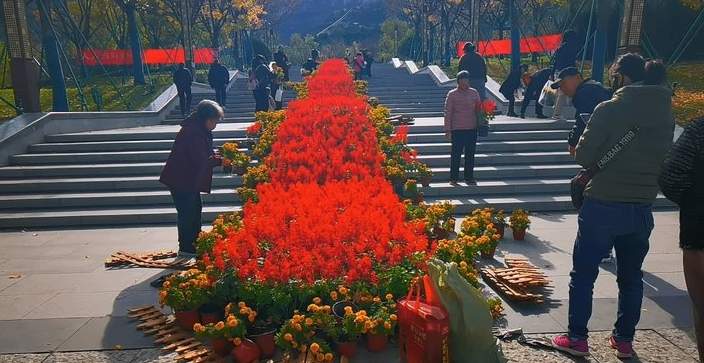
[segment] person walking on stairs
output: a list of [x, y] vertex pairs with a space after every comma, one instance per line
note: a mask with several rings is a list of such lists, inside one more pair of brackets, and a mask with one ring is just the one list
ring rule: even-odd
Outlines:
[[210, 193], [214, 167], [222, 165], [222, 157], [213, 150], [213, 137], [212, 132], [224, 116], [223, 109], [215, 102], [211, 100], [203, 100], [197, 106], [194, 112], [187, 117], [182, 123], [160, 177], [160, 182], [169, 188], [177, 213], [179, 254], [183, 256], [194, 256], [196, 252], [195, 242], [201, 230], [202, 223], [201, 214], [202, 208], [201, 193]]
[[522, 75], [528, 71], [528, 66], [523, 64], [518, 67], [520, 68], [514, 70], [509, 74], [507, 78], [502, 84], [499, 91], [509, 102], [507, 116], [512, 117], [518, 117], [514, 110], [515, 102], [515, 92], [522, 87]]
[[474, 172], [478, 122], [478, 111], [481, 106], [481, 99], [479, 93], [474, 89], [470, 87], [470, 74], [466, 71], [460, 71], [457, 75], [457, 88], [449, 91], [445, 101], [444, 128], [447, 137], [451, 143], [450, 184], [458, 183], [460, 160], [464, 151], [464, 179], [468, 185], [475, 185]]
[[372, 67], [374, 60], [369, 50], [365, 49], [362, 54], [365, 60], [365, 71], [366, 75], [370, 78], [372, 77]]
[[255, 64], [253, 62], [253, 74], [256, 81], [254, 90], [255, 106], [255, 112], [264, 111], [269, 111], [270, 107], [270, 100], [272, 81], [274, 79], [274, 75], [266, 62], [264, 55], [257, 55]]
[[485, 85], [487, 80], [487, 69], [485, 60], [480, 54], [476, 52], [476, 48], [474, 44], [469, 42], [464, 45], [464, 53], [459, 61], [459, 71], [467, 71], [470, 78], [470, 84], [479, 94], [483, 102], [486, 98], [486, 89]]
[[214, 89], [215, 93], [216, 102], [222, 107], [226, 107], [226, 94], [227, 86], [229, 82], [229, 72], [226, 67], [219, 63], [219, 60], [216, 58], [213, 63], [212, 63], [208, 73], [208, 82], [210, 86]]
[[[552, 77], [558, 77], [558, 74], [564, 69], [571, 67], [576, 67], [577, 57], [581, 49], [576, 31], [568, 30], [563, 33], [562, 42], [560, 46], [553, 55], [552, 62]], [[560, 91], [558, 91], [557, 96], [553, 110], [553, 119], [562, 119], [561, 110], [567, 102], [564, 94]]]
[[600, 83], [590, 79], [584, 79], [579, 71], [574, 66], [561, 70], [551, 88], [558, 89], [566, 96], [572, 98], [572, 103], [576, 110], [575, 118], [576, 122], [572, 130], [569, 135], [568, 141], [570, 154], [574, 156], [576, 151], [576, 147], [587, 125], [588, 119], [584, 119], [583, 115], [591, 115], [599, 104], [611, 98], [611, 91], [602, 86]]
[[680, 209], [680, 246], [683, 252], [683, 263], [685, 280], [687, 288], [693, 307], [694, 324], [700, 361], [704, 363], [704, 283], [704, 222], [704, 118], [701, 118], [688, 126], [672, 148], [665, 162], [659, 184], [664, 195], [673, 202], [677, 203]]
[[524, 99], [521, 106], [520, 118], [525, 118], [526, 112], [531, 101], [535, 101], [535, 109], [536, 117], [540, 119], [544, 119], [548, 117], [543, 114], [543, 106], [538, 101], [543, 88], [552, 75], [552, 68], [544, 68], [532, 74], [526, 82], [527, 84], [526, 90], [524, 94]]
[[185, 117], [190, 111], [192, 99], [191, 89], [193, 78], [190, 70], [184, 66], [186, 64], [179, 64], [178, 68], [173, 75], [173, 81], [176, 87], [179, 100], [179, 105], [182, 117]]
[[[618, 295], [618, 314], [609, 343], [620, 359], [630, 358], [635, 354], [632, 346], [636, 326], [640, 319], [643, 294], [642, 265], [649, 249], [649, 239], [654, 226], [652, 205], [658, 195], [661, 167], [672, 142], [675, 124], [672, 109], [672, 90], [660, 84], [651, 85], [643, 81], [651, 78], [651, 66], [647, 72], [644, 59], [638, 54], [626, 54], [618, 59], [611, 71], [618, 89], [611, 100], [601, 103], [594, 111], [576, 149], [576, 162], [585, 168], [604, 167], [595, 173], [584, 191], [584, 202], [579, 212], [579, 227], [573, 251], [573, 266], [570, 274], [568, 320], [568, 334], [554, 337], [551, 344], [557, 349], [575, 356], [585, 356], [589, 354], [587, 325], [592, 314], [592, 294], [601, 259], [614, 247], [616, 252]], [[604, 159], [610, 160], [604, 165]]]
[[354, 77], [355, 80], [361, 80], [362, 78], [362, 74], [366, 66], [364, 55], [361, 52], [357, 52], [357, 53], [353, 61], [353, 65]]
[[277, 66], [283, 70], [283, 79], [285, 82], [289, 81], [289, 76], [290, 64], [287, 55], [285, 54], [283, 46], [280, 45], [277, 52], [274, 55], [274, 60]]

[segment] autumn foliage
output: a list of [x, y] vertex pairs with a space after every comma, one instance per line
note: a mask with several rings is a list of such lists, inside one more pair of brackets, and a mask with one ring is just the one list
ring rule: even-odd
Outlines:
[[258, 202], [248, 202], [244, 208], [244, 228], [229, 232], [226, 238], [217, 241], [213, 250], [212, 262], [220, 269], [234, 267], [240, 277], [272, 282], [304, 281], [309, 283], [321, 279], [344, 279], [349, 282], [362, 281], [376, 283], [376, 271], [399, 264], [414, 254], [425, 251], [429, 248], [423, 222], [408, 222], [404, 205], [393, 191], [383, 172], [384, 155], [379, 147], [376, 128], [369, 118], [369, 107], [365, 99], [356, 95], [351, 74], [342, 60], [331, 60], [322, 64], [317, 72], [307, 80], [309, 97], [291, 103], [266, 161], [271, 181], [257, 185]]

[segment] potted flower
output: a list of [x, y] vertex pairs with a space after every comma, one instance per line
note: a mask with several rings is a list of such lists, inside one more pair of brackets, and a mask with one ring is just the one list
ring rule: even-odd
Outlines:
[[487, 299], [487, 302], [489, 307], [489, 311], [491, 315], [494, 320], [500, 318], [503, 313], [504, 308], [501, 299], [497, 297], [494, 297]]
[[499, 234], [486, 234], [476, 238], [475, 242], [480, 252], [482, 258], [488, 259], [492, 259], [495, 254], [499, 239], [498, 240]]
[[214, 351], [221, 356], [225, 356], [230, 353], [233, 348], [232, 342], [237, 338], [239, 343], [245, 337], [246, 331], [246, 326], [244, 322], [233, 314], [229, 313], [225, 320], [214, 323], [203, 324], [199, 323], [194, 324], [193, 329], [196, 336], [200, 339], [209, 341]]
[[329, 330], [329, 334], [334, 341], [337, 353], [341, 356], [348, 358], [352, 358], [356, 355], [358, 342], [361, 335], [364, 331], [364, 324], [366, 320], [364, 317], [360, 317], [355, 314], [351, 306], [345, 307], [344, 316], [340, 319], [336, 319]]
[[233, 174], [242, 175], [245, 171], [251, 160], [251, 158], [244, 152], [239, 150], [237, 143], [233, 142], [228, 142], [223, 145], [220, 150], [223, 157], [223, 167], [226, 171], [228, 166]]
[[316, 362], [331, 362], [334, 358], [331, 347], [323, 340], [316, 337], [316, 322], [313, 317], [297, 313], [282, 326], [276, 335], [276, 344], [289, 355], [298, 354], [296, 353], [306, 354], [313, 357]]
[[422, 186], [427, 188], [429, 185], [432, 179], [433, 173], [430, 167], [423, 163], [417, 162], [416, 168], [417, 168], [419, 176], [420, 181]]
[[417, 181], [414, 179], [408, 179], [405, 183], [405, 196], [411, 199], [414, 203], [418, 203], [422, 202], [423, 198], [423, 193], [418, 190]]
[[210, 289], [212, 284], [207, 274], [197, 269], [190, 269], [190, 270], [175, 274], [170, 276], [163, 284], [159, 294], [160, 304], [170, 306], [174, 311], [177, 324], [181, 327], [190, 331], [196, 323], [200, 323], [200, 317], [198, 309], [209, 300]]
[[253, 305], [257, 312], [256, 319], [251, 326], [249, 336], [257, 345], [260, 349], [262, 354], [262, 358], [270, 358], [274, 356], [276, 347], [275, 342], [275, 334], [277, 329], [283, 322], [284, 316], [288, 315], [288, 309], [293, 303], [293, 299], [281, 285], [267, 284], [252, 281], [244, 283], [240, 292], [240, 298], [249, 302]]
[[397, 321], [397, 315], [393, 313], [386, 307], [377, 310], [369, 319], [364, 322], [365, 326], [367, 349], [372, 352], [380, 352], [386, 349], [388, 342], [388, 337], [394, 334]]
[[522, 209], [515, 209], [510, 218], [510, 225], [512, 229], [514, 238], [516, 240], [521, 241], [525, 240], [526, 231], [530, 226], [531, 223], [528, 212]]
[[503, 210], [499, 210], [492, 214], [492, 221], [497, 231], [501, 238], [502, 239], [504, 238], [505, 232], [506, 221], [504, 212]]

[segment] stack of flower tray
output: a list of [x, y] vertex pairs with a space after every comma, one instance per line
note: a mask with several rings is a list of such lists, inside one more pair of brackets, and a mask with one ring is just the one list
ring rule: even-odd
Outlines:
[[176, 325], [173, 317], [163, 314], [160, 310], [153, 306], [146, 306], [128, 310], [128, 316], [141, 322], [136, 327], [147, 335], [151, 335], [155, 337], [155, 343], [164, 345], [163, 350], [177, 353], [179, 361], [196, 363], [207, 362], [224, 362], [224, 360], [213, 352], [209, 346], [203, 344], [195, 339], [192, 333], [184, 330]]
[[141, 267], [150, 268], [173, 269], [184, 270], [194, 266], [191, 261], [184, 259], [176, 259], [172, 261], [163, 261], [163, 260], [177, 257], [177, 253], [173, 251], [163, 251], [140, 253], [133, 253], [121, 251], [118, 251], [113, 253], [110, 257], [105, 260], [105, 267]]
[[515, 301], [541, 303], [543, 302], [543, 294], [535, 292], [536, 289], [540, 289], [547, 286], [550, 282], [542, 271], [524, 259], [518, 258], [506, 258], [505, 261], [507, 268], [496, 268], [492, 266], [485, 267], [480, 270], [483, 278], [489, 284], [502, 293], [510, 300]]

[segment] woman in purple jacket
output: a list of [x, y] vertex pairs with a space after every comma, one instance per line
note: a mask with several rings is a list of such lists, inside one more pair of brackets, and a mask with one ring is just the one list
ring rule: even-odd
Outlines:
[[169, 188], [177, 211], [178, 223], [179, 255], [185, 257], [194, 257], [196, 252], [194, 244], [201, 230], [202, 221], [201, 217], [202, 205], [200, 193], [210, 193], [213, 173], [213, 168], [222, 164], [222, 157], [214, 151], [212, 131], [224, 116], [223, 110], [216, 102], [209, 100], [203, 100], [197, 106], [195, 111], [183, 121], [181, 129], [177, 135], [168, 159], [161, 173], [160, 182]]

